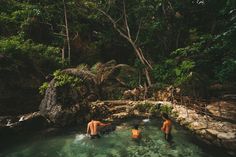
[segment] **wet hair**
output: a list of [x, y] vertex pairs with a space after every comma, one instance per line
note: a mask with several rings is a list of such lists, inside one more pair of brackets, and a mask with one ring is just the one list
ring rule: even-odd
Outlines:
[[157, 103], [156, 105], [158, 110], [160, 110], [161, 104], [162, 103]]
[[97, 120], [98, 121], [102, 121], [103, 119], [97, 114], [89, 113], [87, 117], [89, 117], [87, 119], [89, 120], [87, 121]]
[[133, 128], [137, 130], [138, 130], [139, 126], [138, 124], [135, 124]]
[[167, 113], [162, 113], [162, 117], [165, 119], [169, 119], [169, 117]]

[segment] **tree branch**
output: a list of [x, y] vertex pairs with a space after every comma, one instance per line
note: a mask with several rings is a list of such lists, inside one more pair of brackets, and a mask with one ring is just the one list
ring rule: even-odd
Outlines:
[[66, 35], [61, 33], [56, 33], [54, 32], [53, 34], [60, 36], [66, 37]]
[[108, 18], [113, 25], [113, 28], [114, 26], [115, 30], [117, 30], [117, 31], [120, 35], [128, 40], [130, 40], [130, 38], [123, 32], [119, 29], [116, 23], [117, 23], [113, 18], [104, 11], [102, 9], [98, 8], [96, 8], [98, 11]]
[[132, 40], [129, 27], [128, 23], [127, 18], [126, 10], [125, 1], [123, 0], [123, 10], [124, 18], [125, 26], [127, 31], [128, 37]]
[[137, 31], [134, 43], [136, 43], [138, 39], [140, 31], [141, 25], [141, 21], [140, 19], [139, 28], [138, 26], [138, 31]]

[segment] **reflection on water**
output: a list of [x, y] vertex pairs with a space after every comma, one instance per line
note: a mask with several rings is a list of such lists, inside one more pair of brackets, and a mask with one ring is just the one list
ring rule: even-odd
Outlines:
[[[143, 124], [140, 128], [143, 132], [143, 137], [141, 141], [137, 143], [137, 142], [131, 140], [130, 135], [131, 125], [127, 125], [118, 126], [116, 131], [99, 139], [95, 139], [91, 140], [83, 134], [68, 133], [67, 135], [62, 135], [54, 137], [48, 138], [43, 138], [29, 142], [29, 143], [14, 147], [8, 150], [2, 154], [0, 154], [1, 157], [69, 157], [135, 157], [214, 157], [218, 156], [212, 153], [214, 152], [204, 152], [203, 149], [193, 142], [192, 136], [188, 132], [181, 128], [176, 125], [173, 128], [172, 133], [174, 137], [174, 144], [170, 146], [164, 139], [163, 135], [160, 130], [161, 122], [152, 122]], [[219, 156], [222, 157], [222, 154], [218, 154]]]

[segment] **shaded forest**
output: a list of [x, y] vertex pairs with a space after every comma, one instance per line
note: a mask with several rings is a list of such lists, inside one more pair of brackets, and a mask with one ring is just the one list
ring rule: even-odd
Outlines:
[[184, 94], [196, 98], [220, 97], [224, 94], [235, 94], [236, 74], [236, 2], [232, 0], [137, 0], [130, 1], [126, 0], [56, 0], [52, 1], [44, 0], [0, 0], [0, 111], [0, 115], [11, 115], [38, 110], [38, 106], [42, 97], [39, 93], [40, 86], [45, 82], [51, 80], [56, 70], [84, 65], [91, 66], [99, 62], [104, 63], [113, 59], [120, 64], [128, 64], [136, 70], [126, 85], [131, 89], [141, 85], [156, 89], [161, 89], [171, 85], [182, 89]]

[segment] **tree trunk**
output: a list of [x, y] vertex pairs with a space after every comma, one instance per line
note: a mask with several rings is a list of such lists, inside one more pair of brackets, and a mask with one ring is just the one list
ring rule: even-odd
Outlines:
[[[144, 70], [148, 85], [150, 86], [152, 85], [150, 76], [149, 71], [153, 69], [151, 65], [147, 59], [145, 58], [141, 49], [136, 43], [137, 39], [138, 39], [139, 29], [136, 35], [136, 39], [134, 40], [132, 39], [129, 26], [128, 23], [127, 15], [126, 10], [125, 1], [123, 0], [123, 8], [124, 22], [124, 26], [118, 26], [116, 20], [115, 20], [107, 13], [103, 10], [99, 8], [95, 8], [104, 15], [110, 20], [113, 25], [114, 29], [123, 37], [131, 44], [134, 49], [135, 53], [136, 54], [138, 58], [144, 66]], [[123, 27], [123, 29], [121, 28], [119, 27]]]
[[65, 49], [64, 46], [61, 50], [62, 54], [62, 61], [64, 64], [65, 58]]
[[68, 26], [67, 13], [66, 5], [65, 0], [63, 0], [64, 12], [64, 18], [65, 24], [66, 34], [66, 38], [68, 50], [68, 61], [70, 65], [71, 57], [71, 52], [70, 43], [69, 30]]
[[138, 47], [131, 41], [130, 42], [133, 47], [138, 58], [145, 67], [144, 68], [145, 75], [147, 80], [148, 86], [152, 86], [151, 78], [149, 73], [149, 69], [152, 69], [152, 67], [148, 61], [147, 61], [143, 55], [143, 54], [140, 48], [136, 48]]

